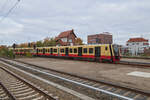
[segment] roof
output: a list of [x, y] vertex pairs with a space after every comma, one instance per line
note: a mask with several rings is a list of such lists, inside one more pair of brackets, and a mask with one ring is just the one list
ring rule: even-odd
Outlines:
[[72, 34], [76, 37], [74, 38], [78, 37], [75, 35], [73, 28], [72, 30], [65, 31], [60, 33], [58, 36], [58, 37], [55, 38], [55, 39], [57, 43], [57, 44], [66, 45], [67, 45], [67, 42], [64, 42], [60, 39], [62, 38], [66, 38], [71, 34]]
[[112, 34], [108, 32], [102, 32], [104, 33], [97, 34], [87, 35], [90, 36], [98, 36], [102, 35], [107, 36], [112, 36]]
[[131, 38], [126, 42], [148, 42], [148, 40], [143, 38]]
[[76, 37], [76, 35], [74, 33], [74, 32], [73, 28], [72, 30], [65, 31], [60, 33], [58, 36], [58, 38], [61, 38], [69, 36], [72, 32], [73, 33], [75, 36]]
[[64, 42], [60, 39], [58, 39], [57, 42], [57, 44], [61, 44], [62, 46], [67, 45], [67, 42]]

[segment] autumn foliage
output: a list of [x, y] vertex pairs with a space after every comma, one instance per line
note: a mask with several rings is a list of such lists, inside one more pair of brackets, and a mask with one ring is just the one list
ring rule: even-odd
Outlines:
[[44, 47], [49, 46], [56, 46], [56, 42], [54, 38], [51, 38], [47, 37], [43, 40], [40, 40], [35, 42], [25, 43], [18, 44], [15, 46], [19, 48], [20, 46], [20, 48], [25, 47], [34, 47], [34, 44], [37, 48], [38, 47], [46, 46]]
[[83, 40], [80, 38], [76, 38], [75, 43], [77, 45], [83, 45]]

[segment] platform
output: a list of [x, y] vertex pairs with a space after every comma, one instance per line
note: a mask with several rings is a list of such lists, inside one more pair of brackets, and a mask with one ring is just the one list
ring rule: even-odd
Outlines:
[[133, 66], [125, 65], [109, 64], [103, 63], [89, 62], [85, 61], [67, 60], [60, 59], [48, 58], [21, 58], [16, 60], [19, 60], [44, 67], [53, 69], [58, 70], [75, 74], [80, 75], [99, 80], [104, 80], [109, 81], [126, 86], [127, 86], [139, 89], [150, 91], [150, 78], [148, 77], [141, 77], [137, 75], [128, 75], [131, 73], [136, 71], [140, 72], [144, 72], [149, 74], [150, 72], [150, 68], [141, 68]]

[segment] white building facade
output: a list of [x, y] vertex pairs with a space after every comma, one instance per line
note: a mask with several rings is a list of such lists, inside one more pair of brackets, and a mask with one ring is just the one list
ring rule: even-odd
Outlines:
[[127, 42], [127, 44], [126, 44], [128, 48], [129, 53], [133, 55], [136, 55], [144, 53], [145, 49], [148, 49], [149, 47], [149, 41], [147, 39], [141, 38], [130, 38]]

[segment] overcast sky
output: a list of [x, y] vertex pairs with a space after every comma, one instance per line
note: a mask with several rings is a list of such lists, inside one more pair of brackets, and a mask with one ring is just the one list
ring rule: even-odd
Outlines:
[[[46, 37], [55, 37], [61, 32], [68, 30], [74, 29], [75, 33], [78, 37], [82, 38], [85, 44], [87, 41], [87, 35], [96, 34], [104, 32], [108, 32], [112, 33], [114, 43], [126, 45], [125, 44], [127, 40], [132, 37], [143, 37], [150, 40], [150, 0], [21, 0], [17, 7], [10, 14], [4, 21], [0, 22], [0, 44], [5, 44], [10, 45], [15, 42], [16, 43], [29, 42], [34, 41], [41, 40]], [[18, 0], [0, 0], [0, 18], [2, 18], [15, 3]], [[5, 4], [6, 1], [6, 6]]]

